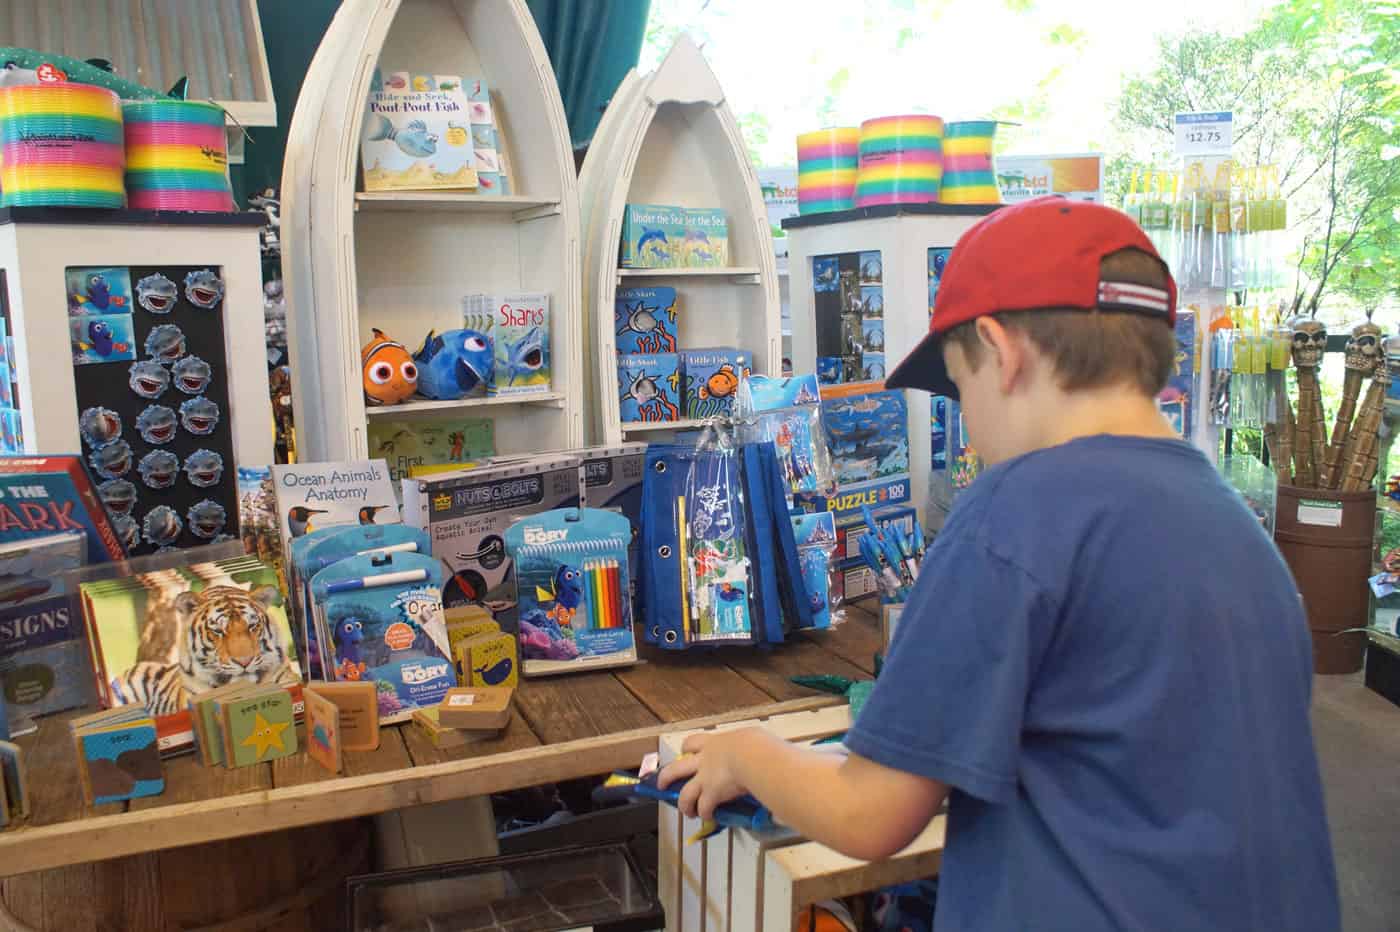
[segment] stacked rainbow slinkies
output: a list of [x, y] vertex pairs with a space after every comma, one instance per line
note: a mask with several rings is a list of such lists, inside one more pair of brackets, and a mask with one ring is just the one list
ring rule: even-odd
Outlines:
[[944, 169], [943, 185], [941, 201], [951, 204], [994, 204], [1001, 202], [993, 165], [993, 146], [996, 121], [948, 122], [943, 143]]
[[224, 110], [211, 103], [170, 99], [127, 101], [123, 105], [127, 156], [126, 184], [132, 208], [163, 210], [226, 212], [234, 209], [226, 168], [227, 162]]
[[857, 177], [859, 130], [854, 127], [832, 127], [799, 135], [797, 139], [798, 153], [798, 198], [800, 215], [849, 209], [855, 206], [854, 196]]
[[0, 206], [59, 206], [117, 208], [123, 206], [125, 193], [123, 185], [124, 155], [122, 112], [117, 94], [103, 88], [75, 83], [50, 83], [0, 88]]
[[856, 190], [856, 203], [858, 207], [888, 204], [923, 203], [938, 200], [943, 171], [942, 147], [944, 128], [942, 118], [929, 115], [896, 115], [865, 120], [861, 125], [859, 150], [860, 159]]

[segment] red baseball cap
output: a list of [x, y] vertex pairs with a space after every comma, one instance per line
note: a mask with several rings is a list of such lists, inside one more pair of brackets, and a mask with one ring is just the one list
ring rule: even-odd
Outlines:
[[[955, 398], [959, 392], [947, 373], [942, 354], [942, 335], [952, 328], [981, 316], [1002, 312], [1065, 309], [1120, 311], [1159, 317], [1166, 326], [1174, 326], [1177, 292], [1169, 270], [1143, 230], [1121, 210], [1051, 195], [1000, 208], [967, 230], [953, 247], [938, 289], [928, 334], [885, 380], [889, 388], [915, 388]], [[1104, 258], [1123, 249], [1137, 249], [1162, 262], [1167, 289], [1101, 280], [1100, 264]]]

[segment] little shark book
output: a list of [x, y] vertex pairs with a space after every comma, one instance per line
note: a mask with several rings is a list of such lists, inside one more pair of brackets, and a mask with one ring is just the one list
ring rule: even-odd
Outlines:
[[363, 128], [361, 149], [365, 191], [397, 190], [472, 189], [478, 188], [477, 161], [468, 102], [460, 76], [423, 74], [400, 71], [382, 72], [376, 68], [372, 81]]

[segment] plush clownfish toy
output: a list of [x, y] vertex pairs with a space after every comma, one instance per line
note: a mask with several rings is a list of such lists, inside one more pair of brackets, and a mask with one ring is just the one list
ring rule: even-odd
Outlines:
[[378, 329], [372, 329], [373, 337], [363, 348], [361, 353], [363, 386], [367, 402], [372, 405], [389, 405], [398, 404], [413, 395], [417, 388], [418, 368], [411, 355], [403, 345], [390, 339]]

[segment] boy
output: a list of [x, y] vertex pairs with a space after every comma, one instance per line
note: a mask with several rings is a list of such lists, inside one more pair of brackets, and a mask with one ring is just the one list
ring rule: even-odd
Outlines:
[[1340, 927], [1336, 882], [1309, 720], [1312, 653], [1296, 586], [1266, 534], [1201, 453], [1175, 437], [1154, 405], [1174, 360], [1175, 285], [1149, 240], [1123, 213], [1050, 196], [996, 211], [960, 238], [941, 283], [930, 332], [887, 383], [960, 397], [970, 441], [990, 467], [959, 499], [923, 565], [877, 685], [847, 740], [848, 759], [798, 750], [756, 729], [693, 738], [662, 778], [665, 785], [688, 776], [680, 808], [704, 816], [723, 800], [750, 791], [783, 823], [856, 858], [886, 858], [910, 842], [949, 799], [949, 823], [935, 919], [936, 931], [1033, 929], [1332, 930]]

